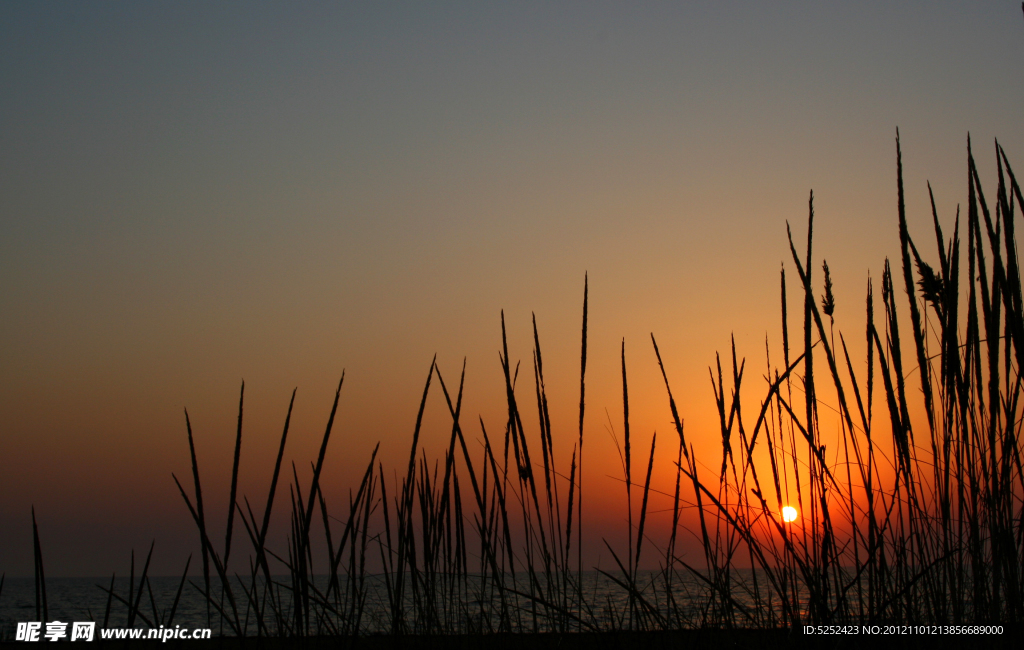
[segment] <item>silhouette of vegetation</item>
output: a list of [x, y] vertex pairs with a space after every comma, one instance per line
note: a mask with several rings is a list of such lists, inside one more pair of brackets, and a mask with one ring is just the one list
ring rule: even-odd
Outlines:
[[[581, 555], [582, 484], [587, 346], [587, 283], [584, 289], [580, 381], [579, 435], [568, 463], [555, 455], [538, 327], [533, 319], [533, 386], [523, 389], [509, 355], [503, 313], [501, 362], [508, 410], [503, 435], [493, 439], [480, 419], [481, 452], [470, 453], [462, 414], [465, 364], [455, 389], [433, 360], [428, 368], [404, 475], [390, 495], [377, 445], [338, 520], [331, 516], [320, 479], [345, 374], [339, 383], [310, 483], [303, 484], [293, 464], [287, 548], [270, 548], [268, 533], [294, 402], [292, 394], [262, 516], [237, 492], [244, 389], [240, 401], [226, 535], [222, 549], [210, 540], [190, 420], [186, 417], [194, 492], [174, 479], [198, 530], [203, 562], [202, 583], [191, 583], [206, 598], [208, 618], [228, 634], [267, 636], [359, 635], [371, 632], [424, 635], [711, 628], [799, 629], [804, 624], [1009, 624], [1024, 621], [1024, 481], [1020, 443], [1024, 310], [1014, 224], [1024, 198], [1003, 148], [996, 144], [997, 187], [992, 205], [985, 198], [969, 139], [965, 249], [959, 207], [948, 239], [931, 199], [937, 262], [928, 262], [907, 227], [900, 142], [897, 133], [897, 205], [901, 279], [885, 260], [877, 306], [873, 280], [868, 278], [864, 320], [857, 327], [865, 345], [864, 365], [858, 369], [834, 320], [841, 312], [826, 262], [821, 295], [812, 283], [813, 192], [808, 201], [807, 244], [799, 249], [788, 224], [790, 253], [799, 288], [794, 303], [781, 270], [782, 348], [769, 357], [757, 414], [752, 418], [740, 397], [747, 364], [732, 345], [731, 362], [710, 369], [723, 451], [710, 474], [687, 440], [657, 342], [651, 336], [676, 434], [671, 526], [666, 540], [653, 540], [647, 523], [657, 436], [651, 440], [638, 513], [633, 513], [634, 477], [625, 340], [622, 344], [623, 466], [629, 533], [625, 553], [605, 541], [616, 567], [599, 573], [619, 589], [623, 598], [598, 602]], [[432, 464], [418, 444], [429, 393], [439, 388], [452, 419], [447, 452]], [[170, 625], [188, 573], [188, 562], [169, 615], [141, 611], [150, 556], [135, 589], [133, 556], [128, 598], [109, 588], [105, 626], [113, 597], [129, 607], [128, 624]], [[677, 539], [686, 508], [692, 509], [704, 557], [698, 563], [681, 558]], [[243, 574], [228, 569], [236, 509], [252, 550]], [[45, 616], [46, 601], [41, 550], [33, 513], [38, 614]], [[314, 558], [311, 530], [319, 516], [327, 558]], [[524, 425], [523, 399], [536, 402], [536, 429]], [[658, 571], [640, 572], [641, 555], [658, 557]], [[801, 515], [796, 522], [783, 521], [782, 509], [793, 504]], [[790, 337], [790, 315], [802, 322], [801, 338]], [[383, 582], [384, 603], [373, 603], [375, 579]], [[371, 557], [383, 567], [379, 577], [366, 572]], [[286, 569], [284, 576], [271, 571], [271, 557]]]

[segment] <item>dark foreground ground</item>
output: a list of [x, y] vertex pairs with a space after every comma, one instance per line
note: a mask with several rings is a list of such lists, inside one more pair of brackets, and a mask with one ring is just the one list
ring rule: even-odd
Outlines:
[[[210, 640], [128, 641], [96, 641], [84, 647], [101, 647], [105, 650], [276, 650], [286, 648], [299, 648], [303, 650], [540, 650], [702, 650], [749, 649], [753, 650], [791, 648], [803, 649], [890, 648], [941, 650], [947, 648], [1020, 649], [1024, 640], [1015, 629], [1005, 629], [1003, 635], [948, 636], [926, 635], [868, 635], [816, 636], [784, 630], [693, 630], [673, 632], [633, 632], [546, 634], [506, 634], [443, 636], [390, 636], [287, 638], [219, 638]], [[38, 644], [9, 642], [0, 644], [0, 650], [24, 649]]]

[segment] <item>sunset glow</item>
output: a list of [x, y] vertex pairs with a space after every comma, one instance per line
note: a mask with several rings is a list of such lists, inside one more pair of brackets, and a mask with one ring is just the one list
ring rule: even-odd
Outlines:
[[[203, 572], [201, 537], [190, 513], [200, 479], [210, 540], [233, 534], [228, 574], [246, 567], [251, 541], [239, 519], [247, 498], [267, 518], [267, 546], [287, 557], [291, 530], [289, 491], [322, 498], [332, 516], [347, 520], [373, 456], [374, 501], [400, 495], [411, 456], [413, 471], [439, 462], [439, 485], [451, 449], [468, 531], [474, 531], [475, 481], [501, 493], [520, 519], [530, 512], [573, 562], [573, 574], [615, 564], [606, 542], [646, 571], [660, 566], [652, 548], [627, 534], [665, 541], [677, 528], [679, 557], [701, 557], [701, 507], [684, 470], [690, 457], [712, 493], [748, 505], [744, 470], [762, 478], [763, 498], [749, 521], [782, 521], [809, 532], [826, 520], [822, 508], [853, 513], [835, 522], [835, 536], [859, 534], [877, 500], [829, 486], [820, 505], [817, 459], [796, 433], [801, 427], [826, 445], [822, 463], [851, 463], [850, 475], [895, 485], [898, 466], [878, 349], [867, 347], [864, 304], [870, 278], [876, 326], [885, 347], [884, 296], [907, 297], [898, 213], [930, 270], [940, 269], [932, 203], [946, 236], [961, 241], [959, 287], [968, 287], [966, 148], [969, 133], [994, 220], [1000, 169], [991, 144], [998, 138], [1015, 170], [1024, 169], [1024, 28], [1019, 3], [261, 3], [243, 10], [216, 3], [0, 3], [0, 576], [32, 579], [37, 569], [33, 540], [33, 512], [48, 578], [126, 575], [156, 539], [149, 575], [178, 577]], [[832, 436], [856, 409], [852, 386], [842, 395], [829, 382], [829, 357], [862, 385], [859, 398], [876, 406], [871, 471], [856, 467], [862, 426], [841, 445]], [[905, 370], [919, 364], [908, 304], [891, 317], [898, 320]], [[929, 421], [919, 372], [906, 381], [915, 433]], [[807, 305], [820, 305], [828, 266], [834, 314], [822, 313], [823, 332], [805, 327]], [[820, 374], [821, 419], [806, 407], [800, 376]], [[320, 536], [327, 520], [336, 548], [344, 525], [322, 515], [315, 498], [310, 528]], [[769, 399], [761, 376], [782, 372], [811, 346]], [[572, 485], [572, 541], [564, 525], [549, 525], [546, 507], [565, 518]], [[922, 342], [939, 347], [931, 302], [920, 313], [928, 328]], [[816, 513], [808, 519], [781, 501], [799, 495]], [[374, 505], [367, 540], [376, 538], [385, 510]], [[809, 281], [810, 304], [793, 257], [789, 232]], [[903, 188], [897, 194], [896, 132], [899, 127]], [[533, 532], [510, 538], [510, 551], [523, 552]], [[509, 395], [523, 413], [511, 436]], [[377, 545], [369, 552], [367, 572], [381, 571]]]

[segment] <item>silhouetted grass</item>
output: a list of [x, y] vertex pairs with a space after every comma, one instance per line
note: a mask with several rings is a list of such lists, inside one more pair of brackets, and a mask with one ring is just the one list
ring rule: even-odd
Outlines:
[[[722, 472], [713, 481], [699, 479], [693, 461], [685, 472], [693, 481], [699, 504], [706, 559], [703, 575], [712, 583], [711, 624], [768, 626], [813, 623], [963, 623], [1020, 621], [1024, 615], [1021, 600], [1021, 473], [1019, 431], [1022, 346], [1024, 335], [1013, 219], [1022, 199], [1004, 151], [996, 145], [999, 185], [994, 219], [986, 203], [969, 147], [968, 253], [970, 286], [966, 305], [959, 304], [960, 248], [958, 215], [952, 239], [945, 242], [937, 215], [932, 212], [940, 260], [938, 273], [923, 261], [907, 229], [899, 142], [897, 138], [898, 215], [903, 266], [916, 368], [904, 369], [896, 293], [888, 260], [882, 278], [883, 328], [875, 324], [870, 283], [867, 300], [867, 387], [859, 385], [841, 333], [846, 376], [839, 371], [832, 322], [826, 330], [811, 286], [813, 195], [810, 203], [806, 252], [802, 260], [790, 235], [792, 260], [804, 289], [804, 374], [794, 385], [787, 376], [785, 397], [776, 372], [749, 442], [739, 414], [740, 369], [733, 351], [733, 401], [727, 404], [720, 365], [715, 390], [722, 427]], [[766, 584], [732, 578], [740, 545]], [[879, 373], [889, 418], [879, 426], [872, 417], [873, 376]], [[798, 530], [780, 520], [781, 507], [794, 493], [805, 519]], [[925, 419], [912, 423], [908, 379], [917, 374]], [[838, 436], [826, 441], [818, 410], [836, 409]], [[822, 309], [831, 318], [835, 306], [827, 264]], [[772, 485], [762, 488], [755, 457], [772, 469]], [[789, 366], [785, 281], [783, 274], [784, 358]], [[730, 438], [740, 435], [742, 470], [737, 472]], [[740, 589], [753, 605], [737, 610], [731, 595]], [[813, 372], [816, 355], [828, 364], [824, 380]], [[966, 314], [968, 324], [962, 340], [957, 320]], [[858, 411], [851, 410], [848, 397], [852, 390]], [[829, 405], [821, 395], [825, 390], [837, 404]], [[802, 401], [802, 418], [793, 403]], [[792, 387], [804, 395], [794, 400]]]
[[[510, 360], [502, 315], [501, 365], [508, 411], [503, 435], [492, 439], [481, 420], [482, 450], [473, 455], [466, 444], [462, 413], [465, 363], [454, 398], [434, 359], [425, 381], [403, 478], [389, 495], [376, 447], [339, 520], [332, 517], [320, 485], [344, 375], [339, 383], [310, 483], [303, 485], [293, 464], [290, 527], [285, 548], [269, 548], [268, 534], [295, 395], [291, 397], [261, 523], [247, 498], [237, 496], [244, 388], [240, 396], [225, 544], [221, 555], [210, 542], [191, 423], [186, 419], [194, 485], [192, 495], [173, 477], [199, 531], [203, 563], [203, 585], [192, 583], [206, 598], [207, 616], [235, 635], [280, 636], [358, 635], [370, 632], [431, 635], [710, 628], [798, 629], [804, 624], [917, 624], [1018, 623], [1024, 619], [1021, 587], [1024, 552], [1024, 483], [1020, 439], [1024, 311], [1013, 221], [1024, 200], [1004, 150], [996, 144], [998, 187], [993, 210], [988, 207], [969, 145], [965, 292], [960, 289], [962, 269], [959, 209], [947, 241], [932, 200], [938, 264], [930, 266], [911, 237], [905, 212], [901, 152], [897, 134], [897, 209], [902, 286], [909, 303], [901, 305], [888, 259], [881, 276], [881, 308], [876, 316], [873, 281], [868, 278], [864, 327], [865, 365], [859, 371], [834, 320], [845, 306], [835, 297], [828, 265], [823, 261], [823, 294], [813, 288], [813, 192], [808, 199], [807, 243], [799, 253], [787, 223], [792, 264], [801, 290], [792, 309], [784, 267], [780, 276], [782, 365], [775, 366], [766, 341], [766, 373], [756, 418], [745, 413], [741, 390], [748, 366], [732, 342], [731, 356], [709, 368], [722, 456], [705, 466], [688, 442], [656, 340], [651, 336], [678, 441], [671, 525], [664, 540], [651, 539], [648, 524], [657, 435], [653, 436], [634, 528], [632, 438], [624, 340], [621, 351], [627, 546], [624, 554], [605, 541], [618, 571], [599, 571], [621, 590], [622, 599], [600, 602], [586, 591], [582, 558], [582, 456], [584, 436], [588, 282], [585, 278], [581, 343], [579, 433], [569, 464], [556, 460], [537, 322], [533, 318], [533, 391], [538, 429], [527, 431], [516, 386], [520, 368]], [[107, 625], [112, 597], [129, 606], [128, 623], [171, 624], [189, 564], [165, 622], [146, 579], [149, 555], [136, 594], [133, 556], [128, 598], [115, 594], [112, 581], [103, 625]], [[430, 462], [419, 444], [425, 406], [434, 386], [440, 386], [453, 424], [445, 457]], [[244, 576], [228, 569], [236, 507], [252, 548]], [[703, 557], [696, 561], [681, 558], [677, 539], [685, 509], [692, 509]], [[40, 545], [33, 512], [38, 612], [45, 618], [46, 601]], [[380, 562], [385, 601], [373, 603], [367, 555]], [[311, 535], [318, 505], [327, 558], [314, 558]], [[802, 338], [791, 349], [790, 313], [802, 315]], [[800, 510], [798, 522], [782, 521], [782, 508], [791, 504]], [[658, 557], [658, 571], [640, 572], [641, 557]], [[150, 594], [152, 619], [139, 610], [144, 586]], [[284, 576], [271, 572], [270, 557], [286, 568]], [[873, 408], [877, 392], [885, 411]]]
[[45, 620], [48, 616], [48, 609], [46, 593], [45, 577], [41, 547], [36, 520], [34, 506], [32, 512], [35, 582], [35, 607], [37, 620]]

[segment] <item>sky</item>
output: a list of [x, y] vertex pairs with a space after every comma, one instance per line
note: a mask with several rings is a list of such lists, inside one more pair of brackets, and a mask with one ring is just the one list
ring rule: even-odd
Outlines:
[[[465, 358], [467, 422], [504, 430], [504, 387], [498, 357], [504, 312], [511, 362], [522, 361], [523, 400], [532, 395], [532, 314], [539, 330], [559, 461], [565, 464], [576, 438], [584, 277], [589, 287], [584, 533], [591, 562], [623, 529], [622, 470], [610, 430], [622, 435], [620, 347], [625, 340], [635, 445], [644, 450], [658, 431], [656, 485], [667, 485], [675, 452], [667, 398], [650, 341], [655, 335], [690, 439], [714, 467], [718, 433], [708, 368], [732, 343], [750, 365], [751, 395], [761, 390], [766, 345], [779, 361], [779, 270], [794, 283], [785, 226], [804, 242], [809, 191], [815, 191], [815, 259], [827, 259], [835, 285], [837, 326], [861, 333], [866, 278], [880, 279], [884, 259], [898, 256], [895, 137], [900, 133], [911, 232], [930, 237], [929, 180], [945, 225], [966, 201], [966, 146], [970, 134], [983, 183], [995, 188], [994, 140], [1024, 170], [1024, 21], [1018, 1], [983, 2], [391, 3], [1, 3], [0, 8], [0, 457], [0, 573], [31, 576], [34, 506], [48, 575], [95, 576], [127, 571], [129, 557], [156, 542], [153, 574], [175, 574], [199, 544], [172, 477], [191, 478], [184, 409], [188, 409], [211, 513], [225, 514], [240, 385], [246, 381], [240, 492], [263, 503], [291, 390], [298, 390], [286, 458], [309, 477], [341, 372], [346, 375], [324, 471], [327, 502], [343, 502], [379, 440], [384, 467], [399, 468], [408, 451], [423, 385], [434, 355], [446, 383], [456, 382]], [[429, 458], [442, 457], [450, 425], [442, 397], [431, 394], [422, 444]], [[477, 446], [480, 427], [464, 425]]]

